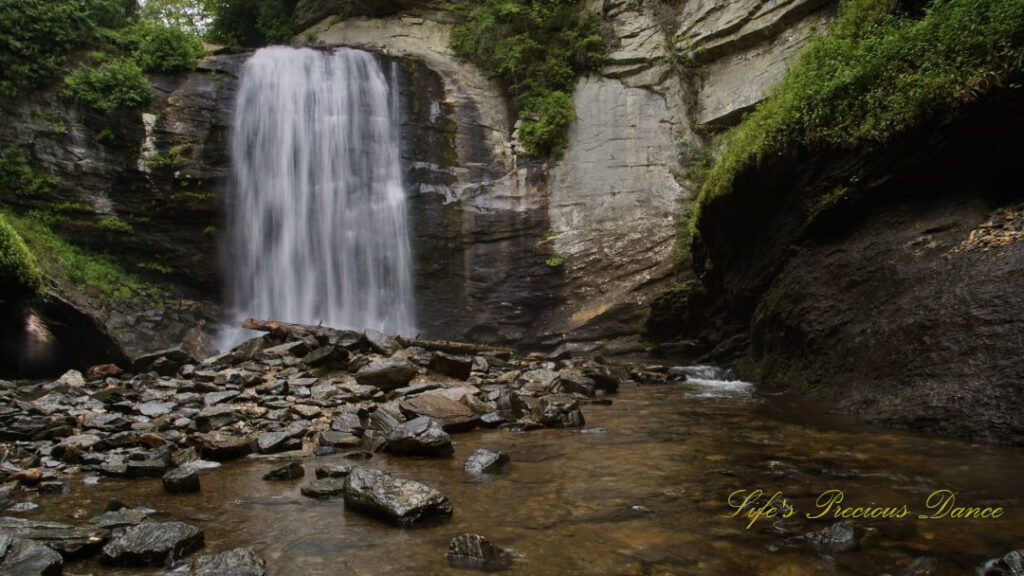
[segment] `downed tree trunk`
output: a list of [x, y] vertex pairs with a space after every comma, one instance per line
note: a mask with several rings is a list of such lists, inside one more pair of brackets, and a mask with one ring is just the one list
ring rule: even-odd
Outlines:
[[[419, 347], [428, 350], [460, 355], [490, 355], [507, 359], [513, 354], [513, 350], [509, 348], [455, 341], [439, 340], [427, 340], [415, 338], [405, 338], [400, 336], [396, 338], [403, 347]], [[267, 320], [247, 319], [241, 325], [246, 329], [272, 333], [279, 336], [293, 335], [298, 337], [328, 335], [342, 331], [330, 327], [288, 323]]]

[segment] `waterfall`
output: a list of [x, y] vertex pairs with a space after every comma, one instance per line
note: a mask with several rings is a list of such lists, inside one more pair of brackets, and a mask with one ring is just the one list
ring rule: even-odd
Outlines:
[[404, 190], [401, 175], [397, 100], [376, 57], [364, 52], [345, 48], [330, 52], [279, 47], [259, 49], [244, 66], [237, 95], [231, 146], [233, 178], [226, 257], [232, 323], [225, 328], [222, 344], [233, 345], [245, 337], [238, 323], [247, 317], [357, 329], [372, 328], [389, 333], [413, 335], [414, 314], [410, 248]]

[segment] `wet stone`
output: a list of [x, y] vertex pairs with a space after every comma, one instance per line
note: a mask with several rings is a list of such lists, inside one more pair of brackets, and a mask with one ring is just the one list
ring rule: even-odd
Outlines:
[[511, 460], [507, 453], [497, 452], [485, 449], [479, 449], [468, 457], [464, 465], [464, 469], [468, 472], [474, 474], [494, 473], [499, 471]]
[[136, 566], [154, 565], [170, 566], [178, 559], [198, 549], [203, 545], [204, 537], [202, 530], [194, 526], [179, 522], [144, 522], [127, 528], [115, 535], [102, 551], [101, 561], [108, 564]]
[[217, 554], [199, 556], [191, 563], [189, 576], [265, 576], [266, 572], [265, 562], [261, 555], [251, 548], [238, 548]]
[[423, 484], [410, 480], [396, 478], [382, 471], [363, 468], [356, 468], [346, 477], [344, 485], [344, 497], [346, 509], [354, 510], [385, 519], [400, 525], [409, 525], [429, 519], [442, 519], [451, 518], [452, 506], [448, 498], [437, 491]]
[[48, 547], [32, 541], [11, 536], [10, 534], [0, 533], [0, 574], [7, 576], [59, 576], [62, 572], [63, 561], [60, 554]]
[[495, 545], [481, 535], [473, 533], [465, 533], [456, 537], [450, 542], [449, 549], [446, 555], [446, 559], [451, 566], [458, 568], [485, 571], [496, 571], [506, 569], [512, 565], [513, 557], [509, 552]]
[[448, 432], [468, 431], [475, 427], [479, 420], [477, 414], [467, 406], [448, 397], [441, 391], [435, 390], [416, 395], [405, 399], [400, 402], [400, 407], [405, 415], [425, 416], [435, 420]]
[[399, 426], [389, 433], [386, 438], [387, 451], [395, 454], [415, 456], [444, 456], [451, 455], [453, 451], [450, 437], [437, 422], [427, 417], [418, 417]]
[[325, 499], [341, 495], [345, 492], [345, 478], [326, 477], [314, 481], [300, 488], [302, 495], [312, 498], [321, 499]]
[[146, 520], [151, 512], [149, 509], [141, 508], [121, 508], [118, 510], [109, 510], [90, 520], [88, 524], [110, 530], [138, 524]]
[[316, 470], [316, 478], [320, 479], [325, 478], [343, 478], [349, 475], [353, 469], [354, 466], [342, 464], [326, 464], [319, 466]]
[[268, 481], [293, 480], [304, 477], [305, 471], [301, 463], [294, 461], [274, 469], [264, 475], [263, 479]]
[[11, 517], [1, 517], [0, 522], [0, 533], [5, 533], [18, 538], [23, 538], [44, 544], [60, 553], [66, 557], [76, 557], [86, 555], [99, 547], [108, 538], [108, 532], [102, 528], [94, 527], [87, 527], [81, 528], [59, 523], [37, 521]]
[[198, 470], [192, 466], [187, 464], [163, 474], [162, 481], [165, 491], [176, 494], [200, 492], [200, 482]]

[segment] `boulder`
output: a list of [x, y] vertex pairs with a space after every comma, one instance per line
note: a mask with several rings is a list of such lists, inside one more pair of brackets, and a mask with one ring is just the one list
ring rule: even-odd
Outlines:
[[324, 464], [317, 468], [315, 473], [317, 479], [328, 478], [343, 478], [351, 473], [353, 466], [342, 464]]
[[194, 493], [200, 491], [200, 481], [198, 471], [194, 466], [185, 465], [170, 471], [163, 475], [162, 481], [165, 491], [175, 494]]
[[204, 539], [202, 529], [180, 522], [144, 522], [127, 528], [115, 535], [102, 551], [101, 558], [102, 563], [118, 565], [139, 566], [153, 565], [158, 566], [170, 566], [178, 559], [202, 547]]
[[501, 452], [496, 452], [485, 449], [479, 449], [468, 457], [464, 465], [464, 469], [468, 472], [474, 474], [494, 473], [498, 471], [510, 461], [508, 454]]
[[0, 533], [37, 542], [55, 550], [65, 557], [78, 557], [90, 554], [107, 540], [109, 534], [107, 530], [97, 527], [85, 527], [81, 528], [59, 523], [38, 521], [12, 517], [1, 517], [0, 522]]
[[473, 361], [472, 357], [466, 357], [450, 355], [442, 352], [435, 352], [432, 356], [428, 365], [429, 369], [451, 377], [462, 380], [468, 379], [472, 371]]
[[385, 356], [391, 356], [404, 348], [395, 337], [387, 335], [375, 330], [369, 329], [364, 332], [364, 338], [373, 350]]
[[470, 430], [476, 426], [479, 421], [477, 414], [467, 406], [446, 396], [442, 391], [434, 390], [409, 397], [400, 401], [399, 406], [406, 415], [430, 417], [436, 421], [448, 432], [458, 432]]
[[464, 533], [456, 537], [450, 542], [449, 549], [446, 555], [446, 559], [450, 565], [457, 568], [477, 570], [490, 572], [509, 568], [513, 561], [512, 555], [505, 550], [495, 545], [481, 535], [473, 533]]
[[447, 456], [453, 454], [453, 449], [450, 437], [437, 422], [428, 417], [418, 417], [399, 426], [390, 432], [386, 438], [387, 451], [395, 454], [417, 456]]
[[302, 478], [305, 472], [301, 463], [297, 461], [293, 461], [270, 471], [263, 476], [264, 480], [272, 481], [285, 480], [292, 480]]
[[280, 431], [276, 432], [267, 432], [256, 435], [256, 450], [263, 454], [272, 454], [301, 448], [302, 444], [300, 439], [294, 438], [288, 431]]
[[359, 384], [373, 386], [386, 390], [390, 390], [406, 386], [416, 375], [418, 371], [416, 366], [407, 359], [399, 357], [392, 357], [375, 361], [361, 368], [356, 374], [356, 379]]
[[0, 574], [7, 576], [59, 576], [62, 572], [63, 561], [61, 555], [50, 548], [41, 544], [4, 533], [0, 533]]
[[201, 458], [222, 461], [242, 457], [252, 452], [251, 439], [247, 436], [239, 436], [218, 432], [194, 434], [194, 436]]
[[237, 548], [232, 550], [216, 554], [199, 556], [191, 563], [189, 576], [265, 576], [266, 572], [265, 562], [261, 555], [251, 548]]
[[557, 382], [553, 387], [551, 391], [556, 393], [577, 394], [588, 397], [594, 397], [597, 389], [595, 380], [569, 370], [562, 370], [559, 374], [559, 378]]
[[382, 518], [399, 525], [411, 525], [417, 522], [433, 519], [446, 519], [452, 516], [452, 505], [448, 498], [437, 491], [421, 483], [409, 480], [396, 478], [382, 471], [364, 468], [356, 468], [346, 477], [343, 492], [346, 508]]

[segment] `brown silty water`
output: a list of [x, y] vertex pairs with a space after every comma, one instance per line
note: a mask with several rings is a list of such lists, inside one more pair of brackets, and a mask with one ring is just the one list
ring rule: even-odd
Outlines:
[[[455, 457], [436, 459], [403, 458], [378, 454], [364, 464], [436, 487], [452, 500], [455, 516], [449, 521], [424, 527], [398, 528], [346, 509], [341, 499], [322, 501], [302, 497], [299, 490], [320, 463], [346, 462], [341, 455], [305, 458], [306, 479], [287, 482], [265, 482], [261, 476], [282, 461], [246, 458], [203, 473], [201, 493], [175, 496], [164, 493], [158, 480], [104, 480], [89, 487], [76, 477], [68, 496], [33, 496], [42, 506], [25, 517], [80, 523], [101, 512], [110, 498], [156, 509], [156, 519], [185, 521], [202, 527], [206, 535], [205, 554], [251, 545], [266, 557], [269, 575], [463, 574], [445, 563], [448, 540], [462, 532], [479, 532], [517, 556], [510, 574], [550, 575], [739, 574], [789, 575], [836, 574], [899, 574], [917, 560], [919, 566], [934, 563], [932, 575], [970, 574], [987, 560], [1024, 546], [1024, 520], [1019, 479], [1024, 477], [1024, 451], [861, 425], [828, 413], [825, 406], [785, 397], [764, 396], [736, 383], [690, 382], [646, 387], [625, 386], [610, 405], [584, 405], [588, 428], [580, 431], [543, 429], [529, 432], [490, 430], [455, 435]], [[834, 525], [837, 519], [807, 519], [820, 493], [830, 489], [845, 491], [844, 506], [908, 507], [911, 513], [902, 519], [852, 520], [858, 531], [855, 547], [815, 547], [798, 536]], [[760, 518], [751, 528], [726, 502], [735, 490], [781, 491], [796, 513], [786, 520]], [[919, 519], [929, 495], [940, 488], [956, 491], [956, 505], [1004, 507], [999, 519]], [[513, 461], [502, 473], [472, 478], [463, 469], [464, 458], [480, 447], [506, 451]], [[93, 560], [65, 565], [66, 574], [158, 574], [164, 571], [101, 566]]]

